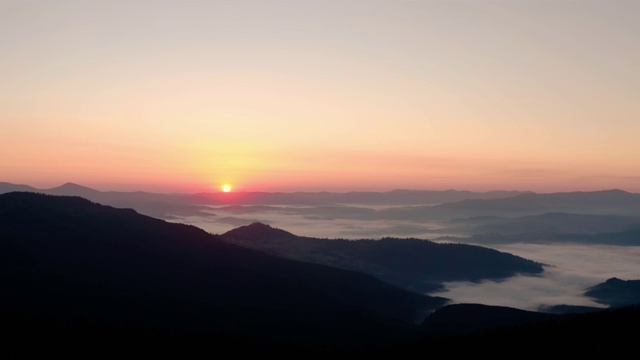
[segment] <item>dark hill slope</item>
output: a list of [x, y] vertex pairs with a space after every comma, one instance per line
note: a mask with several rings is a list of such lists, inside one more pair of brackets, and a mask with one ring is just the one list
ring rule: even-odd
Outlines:
[[477, 356], [486, 355], [496, 359], [510, 359], [518, 356], [541, 357], [546, 358], [553, 355], [591, 358], [595, 357], [612, 358], [624, 358], [637, 351], [637, 334], [634, 330], [640, 320], [640, 306], [636, 305], [577, 314], [566, 314], [562, 315], [537, 313], [501, 307], [471, 304], [448, 305], [440, 309], [425, 320], [425, 326], [437, 331], [410, 345], [391, 347], [387, 352], [379, 350], [375, 352], [378, 356], [410, 356], [418, 352], [441, 353], [450, 356]]
[[461, 244], [442, 244], [420, 239], [406, 239], [386, 238], [379, 240], [332, 240], [297, 236], [283, 230], [259, 223], [256, 223], [234, 229], [221, 235], [224, 240], [231, 243], [293, 259], [322, 264], [369, 273], [387, 282], [418, 292], [427, 292], [439, 289], [443, 281], [478, 281], [486, 279], [500, 279], [509, 277], [519, 273], [536, 274], [543, 272], [543, 265], [511, 254], [484, 247]]
[[[5, 316], [5, 328], [11, 324], [24, 329], [29, 324], [51, 323], [55, 329], [66, 323], [72, 330], [73, 337], [84, 333], [84, 329], [126, 329], [146, 333], [183, 333], [187, 334], [236, 333], [268, 340], [343, 346], [390, 341], [414, 333], [412, 323], [422, 320], [426, 313], [444, 304], [446, 299], [418, 295], [384, 283], [371, 276], [355, 272], [285, 259], [226, 243], [196, 227], [172, 223], [141, 215], [132, 210], [114, 208], [93, 203], [81, 198], [15, 192], [0, 195], [0, 255], [2, 290], [0, 308]], [[393, 331], [388, 331], [389, 324], [393, 324]]]
[[446, 335], [461, 335], [477, 333], [490, 330], [494, 330], [534, 324], [562, 318], [567, 315], [562, 315], [531, 311], [507, 307], [478, 304], [453, 304], [442, 307], [428, 316], [422, 324], [423, 329], [429, 334], [433, 334], [441, 336]]

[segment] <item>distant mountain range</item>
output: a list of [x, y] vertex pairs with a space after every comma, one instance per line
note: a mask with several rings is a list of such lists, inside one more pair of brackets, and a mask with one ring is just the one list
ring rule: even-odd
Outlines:
[[640, 194], [613, 189], [587, 192], [566, 192], [542, 194], [520, 191], [501, 191], [479, 192], [462, 191], [396, 190], [385, 192], [294, 192], [290, 193], [244, 192], [231, 193], [165, 194], [142, 192], [105, 192], [72, 183], [49, 189], [37, 189], [31, 186], [0, 182], [0, 193], [22, 191], [56, 195], [80, 196], [95, 202], [120, 208], [131, 208], [142, 214], [180, 223], [191, 217], [222, 225], [226, 232], [229, 225], [236, 227], [256, 222], [270, 223], [260, 219], [265, 213], [275, 216], [302, 217], [309, 221], [334, 221], [338, 220], [392, 223], [391, 227], [367, 226], [360, 228], [345, 228], [341, 234], [350, 238], [372, 238], [408, 236], [485, 245], [512, 243], [574, 243], [631, 246], [640, 245]]
[[491, 216], [483, 216], [456, 220], [451, 223], [451, 231], [467, 234], [467, 238], [455, 237], [441, 237], [453, 241], [464, 241], [487, 245], [506, 243], [571, 243], [594, 244], [625, 246], [640, 246], [640, 216], [608, 215], [557, 213], [544, 213], [542, 214], [510, 218]]
[[529, 193], [522, 191], [498, 191], [478, 192], [454, 190], [445, 190], [441, 191], [431, 190], [393, 190], [384, 192], [346, 192], [342, 193], [336, 192], [270, 192], [200, 193], [190, 196], [190, 201], [196, 204], [229, 205], [247, 204], [252, 205], [317, 205], [342, 204], [365, 205], [433, 205], [470, 199], [488, 199], [508, 197]]
[[15, 191], [24, 191], [55, 195], [80, 196], [104, 204], [121, 207], [130, 207], [148, 215], [157, 216], [187, 212], [197, 212], [204, 209], [203, 205], [297, 205], [322, 206], [340, 204], [371, 205], [414, 205], [437, 204], [468, 199], [487, 199], [507, 197], [528, 193], [521, 191], [500, 191], [478, 192], [451, 190], [440, 191], [424, 190], [396, 190], [384, 192], [293, 192], [289, 193], [281, 192], [219, 192], [188, 194], [168, 194], [144, 192], [134, 192], [100, 191], [73, 183], [67, 183], [57, 187], [45, 189], [40, 189], [27, 185], [23, 185], [0, 182], [0, 194]]
[[[102, 205], [77, 196], [60, 196], [23, 192], [0, 194], [0, 278], [3, 288], [0, 297], [4, 350], [18, 350], [24, 355], [34, 348], [105, 351], [143, 351], [148, 355], [170, 354], [164, 351], [168, 346], [183, 356], [193, 351], [275, 354], [355, 354], [408, 356], [419, 351], [444, 351], [456, 355], [472, 349], [475, 354], [493, 354], [498, 346], [526, 348], [528, 354], [547, 354], [552, 351], [569, 351], [573, 354], [609, 355], [635, 348], [635, 332], [629, 331], [640, 319], [638, 308], [626, 305], [637, 299], [637, 282], [614, 279], [585, 290], [587, 295], [616, 306], [611, 309], [570, 314], [539, 313], [504, 307], [469, 304], [450, 304], [448, 299], [423, 295], [390, 284], [362, 272], [289, 259], [229, 243], [230, 239], [301, 241], [301, 248], [319, 243], [319, 239], [302, 239], [285, 231], [257, 224], [220, 236], [210, 234], [196, 227], [168, 222], [125, 209]], [[391, 239], [380, 243], [385, 250], [375, 250], [377, 245], [364, 241], [362, 249], [341, 243], [343, 251], [350, 253], [347, 263], [373, 257], [372, 265], [384, 263], [385, 256], [410, 258], [424, 245], [446, 259], [466, 251], [498, 261], [509, 260], [521, 265], [539, 265], [476, 247], [437, 247], [427, 241]], [[407, 245], [407, 250], [394, 254], [394, 248]], [[328, 256], [330, 252], [320, 247], [318, 256]], [[453, 268], [460, 264], [456, 261], [449, 261]], [[403, 263], [400, 258], [390, 263]]]
[[602, 215], [565, 213], [557, 212], [535, 215], [511, 218], [485, 217], [468, 219], [467, 221], [461, 220], [460, 223], [468, 222], [469, 232], [476, 234], [494, 234], [513, 235], [527, 233], [533, 233], [542, 235], [547, 234], [572, 234], [581, 235], [618, 232], [631, 230], [635, 228], [640, 228], [640, 216]]
[[565, 213], [624, 216], [640, 216], [640, 194], [626, 192], [619, 190], [604, 190], [606, 191], [553, 193], [547, 194], [529, 193], [509, 197], [488, 199], [470, 199], [454, 202], [445, 203], [434, 206], [419, 206], [387, 209], [383, 210], [379, 216], [386, 219], [441, 220], [452, 220], [479, 217], [513, 217], [537, 215], [548, 213]]
[[[37, 189], [28, 185], [19, 185], [0, 182], [0, 194], [15, 191], [24, 191], [55, 195], [79, 196], [103, 204], [121, 208], [131, 208], [143, 214], [168, 220], [197, 216], [204, 218], [213, 218], [219, 214], [219, 218], [213, 220], [238, 226], [257, 221], [257, 215], [269, 213], [323, 220], [392, 221], [398, 223], [393, 228], [378, 230], [396, 234], [430, 233], [429, 222], [438, 222], [440, 227], [451, 234], [486, 235], [499, 235], [507, 238], [501, 241], [511, 241], [512, 237], [519, 235], [541, 238], [559, 234], [570, 236], [587, 234], [595, 236], [590, 242], [597, 241], [597, 234], [622, 233], [634, 230], [638, 225], [640, 217], [640, 195], [619, 190], [609, 190], [585, 192], [567, 192], [543, 194], [519, 191], [501, 191], [477, 192], [450, 190], [442, 191], [416, 190], [397, 190], [385, 192], [294, 192], [290, 193], [274, 192], [220, 192], [189, 194], [168, 194], [141, 192], [100, 191], [72, 183], [49, 189]], [[359, 234], [375, 236], [375, 231], [362, 229]], [[628, 238], [625, 234], [619, 234], [619, 239]]]

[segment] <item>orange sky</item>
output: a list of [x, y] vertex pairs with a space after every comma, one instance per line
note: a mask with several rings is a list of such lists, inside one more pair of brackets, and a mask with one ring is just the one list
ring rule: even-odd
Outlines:
[[566, 191], [619, 188], [640, 193], [640, 46], [640, 1], [399, 1], [395, 0], [151, 1], [4, 1], [0, 2], [0, 181], [51, 187], [70, 181], [104, 190], [217, 191], [224, 182], [239, 190], [261, 191], [435, 189]]

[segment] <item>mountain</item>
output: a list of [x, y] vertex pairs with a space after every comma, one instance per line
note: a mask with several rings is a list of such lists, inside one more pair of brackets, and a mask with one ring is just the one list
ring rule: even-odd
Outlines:
[[477, 304], [451, 304], [443, 307], [437, 310], [428, 316], [421, 325], [427, 333], [439, 336], [450, 335], [460, 335], [476, 333], [490, 330], [494, 330], [534, 324], [562, 318], [567, 316], [564, 315], [530, 311], [508, 307]]
[[[450, 231], [460, 234], [470, 234], [463, 241], [485, 245], [503, 243], [569, 243], [598, 244], [624, 246], [635, 246], [640, 245], [640, 216], [605, 215], [560, 213], [544, 213], [542, 214], [511, 218], [484, 216], [456, 220], [451, 222]], [[444, 239], [462, 241], [460, 237], [445, 237]]]
[[95, 196], [101, 193], [100, 191], [87, 187], [73, 183], [69, 182], [57, 187], [42, 190], [41, 192], [45, 194], [55, 195], [76, 196], [88, 198], [87, 197]]
[[[133, 192], [101, 191], [73, 183], [68, 183], [49, 189], [39, 189], [25, 185], [16, 185], [8, 183], [0, 183], [0, 194], [15, 191], [35, 192], [54, 195], [80, 196], [95, 202], [116, 207], [132, 208], [146, 215], [168, 219], [177, 216], [205, 215], [211, 216], [209, 205], [249, 206], [281, 206], [285, 205], [296, 206], [302, 205], [320, 207], [319, 209], [307, 209], [309, 211], [332, 216], [366, 216], [376, 212], [370, 209], [358, 208], [347, 209], [343, 204], [377, 205], [413, 205], [436, 204], [467, 199], [482, 199], [508, 197], [528, 193], [519, 191], [500, 191], [478, 192], [451, 190], [442, 191], [420, 190], [396, 190], [385, 192], [288, 192], [207, 192], [192, 194], [166, 194], [137, 191]], [[348, 213], [344, 214], [345, 209]]]
[[476, 200], [467, 200], [456, 203], [446, 204], [441, 207], [451, 210], [462, 210], [484, 216], [491, 215], [512, 217], [516, 215], [532, 215], [553, 212], [559, 212], [583, 214], [622, 215], [640, 215], [640, 194], [632, 193], [616, 189], [610, 190], [583, 192], [565, 192], [544, 194], [530, 193], [502, 199]]
[[564, 192], [543, 194], [539, 193], [527, 193], [510, 197], [490, 199], [470, 199], [433, 206], [418, 206], [404, 207], [381, 210], [379, 216], [385, 219], [426, 220], [450, 220], [483, 216], [514, 217], [552, 213], [565, 213], [634, 216], [640, 216], [640, 194], [626, 192], [621, 190], [609, 190], [586, 192]]
[[14, 334], [33, 336], [42, 329], [41, 337], [54, 336], [56, 331], [80, 341], [96, 337], [129, 334], [134, 338], [147, 334], [184, 334], [212, 339], [228, 336], [265, 341], [333, 347], [379, 344], [405, 339], [415, 333], [415, 324], [423, 319], [427, 313], [445, 304], [447, 299], [416, 294], [385, 283], [369, 275], [347, 270], [286, 259], [230, 244], [196, 227], [168, 222], [140, 214], [131, 209], [121, 209], [94, 203], [83, 198], [32, 193], [13, 192], [0, 195], [0, 258], [3, 291], [0, 300], [4, 328]]
[[489, 234], [493, 233], [502, 234], [511, 234], [534, 233], [543, 235], [566, 234], [573, 234], [577, 235], [607, 233], [625, 231], [640, 227], [640, 217], [636, 216], [626, 216], [581, 214], [559, 213], [555, 212], [536, 215], [513, 218], [503, 218], [485, 222], [474, 226], [471, 232], [475, 234]]
[[613, 277], [602, 283], [589, 288], [583, 295], [593, 298], [596, 302], [607, 305], [611, 307], [619, 307], [640, 304], [640, 280], [624, 280]]
[[23, 185], [7, 183], [8, 182], [0, 182], [0, 194], [10, 192], [35, 192], [39, 190], [29, 185]]
[[514, 243], [526, 243], [531, 244], [535, 243], [556, 244], [566, 243], [595, 245], [632, 246], [640, 246], [640, 228], [635, 228], [630, 230], [611, 233], [585, 234], [567, 234], [537, 233], [501, 234], [497, 233], [477, 234], [467, 237], [444, 236], [436, 238], [439, 240], [467, 242], [483, 245]]
[[172, 220], [176, 216], [213, 216], [211, 206], [224, 207], [216, 209], [225, 212], [245, 212], [284, 211], [289, 214], [298, 214], [306, 217], [333, 218], [361, 220], [397, 220], [418, 222], [435, 221], [448, 221], [467, 218], [492, 216], [509, 218], [550, 213], [562, 213], [631, 216], [640, 216], [640, 195], [619, 190], [609, 190], [585, 192], [566, 192], [543, 194], [526, 191], [499, 191], [477, 192], [453, 190], [395, 190], [384, 192], [233, 192], [216, 192], [189, 194], [166, 194], [143, 192], [100, 191], [72, 183], [49, 189], [37, 189], [29, 186], [0, 183], [0, 193], [15, 191], [27, 191], [58, 195], [80, 196], [99, 203], [116, 207], [132, 208], [146, 215]]
[[0, 183], [0, 194], [11, 192], [33, 192], [51, 195], [66, 196], [79, 196], [94, 202], [121, 208], [131, 208], [143, 214], [150, 216], [168, 219], [178, 215], [199, 215], [207, 207], [191, 204], [184, 200], [185, 195], [181, 194], [161, 194], [137, 191], [133, 192], [100, 191], [84, 186], [69, 182], [57, 187], [46, 189], [39, 189], [25, 185], [17, 185], [6, 183]]
[[441, 289], [444, 281], [479, 281], [487, 279], [499, 280], [518, 274], [538, 274], [543, 272], [544, 268], [542, 264], [510, 254], [479, 246], [452, 243], [448, 244], [441, 244], [422, 239], [404, 238], [384, 238], [380, 240], [356, 240], [322, 239], [298, 236], [283, 230], [259, 223], [255, 223], [237, 228], [220, 235], [222, 239], [230, 243], [292, 259], [321, 264], [368, 273], [385, 281], [410, 290], [425, 293]]
[[[637, 337], [633, 329], [640, 319], [640, 306], [626, 306], [597, 311], [560, 315], [478, 304], [448, 304], [447, 299], [428, 297], [405, 291], [360, 273], [285, 259], [234, 245], [192, 226], [171, 223], [140, 214], [133, 210], [100, 205], [79, 197], [14, 192], [0, 195], [0, 280], [4, 289], [0, 294], [0, 328], [3, 333], [3, 354], [19, 356], [53, 354], [86, 358], [87, 354], [163, 356], [200, 356], [204, 353], [230, 353], [235, 355], [324, 356], [348, 355], [404, 357], [435, 354], [510, 357], [522, 349], [528, 355], [570, 354], [574, 356], [625, 356], [637, 348]], [[247, 236], [259, 236], [266, 230], [285, 241], [298, 238], [282, 229], [264, 228], [262, 224], [240, 229]], [[611, 279], [591, 290], [634, 289], [637, 282]], [[428, 314], [420, 317], [417, 325], [415, 314]]]
[[623, 246], [640, 246], [640, 227], [636, 227], [628, 230], [616, 232], [581, 235], [571, 234], [563, 234], [556, 237], [558, 242], [568, 242], [590, 244], [599, 244]]
[[596, 356], [608, 358], [625, 357], [637, 350], [637, 334], [633, 330], [640, 320], [640, 305], [630, 306], [583, 313], [562, 315], [537, 313], [502, 307], [471, 304], [455, 304], [443, 307], [429, 316], [425, 321], [424, 326], [435, 331], [425, 333], [425, 337], [409, 344], [405, 344], [385, 350], [375, 350], [369, 354], [381, 356], [411, 356], [421, 352], [444, 354], [454, 357], [487, 355], [496, 358], [513, 358], [515, 354], [522, 352], [529, 356], [545, 358], [551, 355], [564, 355], [589, 358]]

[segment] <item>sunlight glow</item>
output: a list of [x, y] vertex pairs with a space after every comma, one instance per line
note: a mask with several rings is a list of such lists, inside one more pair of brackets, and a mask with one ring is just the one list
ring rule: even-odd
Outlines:
[[230, 192], [231, 190], [231, 186], [227, 184], [224, 185], [223, 184], [221, 188], [223, 192]]

